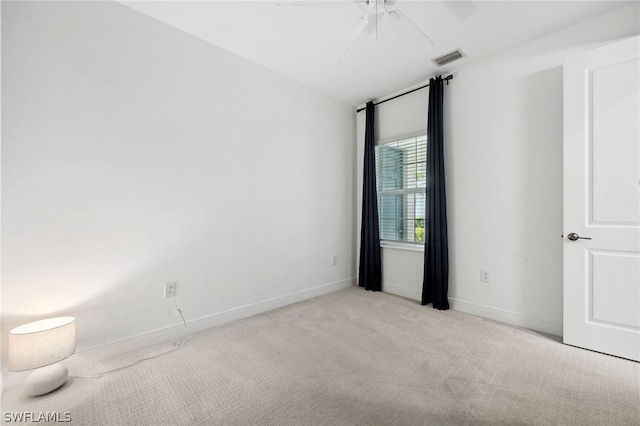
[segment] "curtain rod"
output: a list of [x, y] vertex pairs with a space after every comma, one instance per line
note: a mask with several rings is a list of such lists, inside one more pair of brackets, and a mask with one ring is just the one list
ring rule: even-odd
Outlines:
[[[387, 99], [381, 101], [373, 104], [375, 106], [397, 98], [414, 92], [418, 90], [420, 90], [429, 86], [429, 84], [427, 84], [422, 86], [403, 93], [397, 95]], [[448, 81], [452, 79], [453, 79], [453, 75], [450, 75], [442, 79], [447, 83], [448, 86]], [[366, 109], [366, 107], [364, 108], [359, 108], [356, 112], [358, 113]]]

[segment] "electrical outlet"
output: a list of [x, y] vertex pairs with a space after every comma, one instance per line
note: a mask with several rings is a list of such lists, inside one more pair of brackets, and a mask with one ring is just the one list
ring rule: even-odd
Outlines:
[[166, 282], [164, 288], [164, 298], [168, 298], [175, 297], [177, 293], [177, 282]]
[[490, 275], [489, 271], [483, 270], [481, 270], [480, 277], [480, 281], [482, 282], [489, 283], [490, 281]]
[[333, 264], [334, 266], [338, 264], [338, 257], [339, 256], [335, 255], [333, 257]]

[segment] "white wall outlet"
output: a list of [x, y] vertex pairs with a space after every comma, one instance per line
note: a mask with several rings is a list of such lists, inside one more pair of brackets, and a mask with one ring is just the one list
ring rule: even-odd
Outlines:
[[332, 261], [334, 266], [338, 264], [338, 256], [336, 255], [334, 255]]
[[177, 293], [177, 282], [166, 282], [164, 288], [164, 298], [168, 298], [175, 297]]
[[490, 275], [489, 271], [483, 270], [481, 270], [480, 275], [480, 281], [482, 282], [489, 283], [490, 281]]

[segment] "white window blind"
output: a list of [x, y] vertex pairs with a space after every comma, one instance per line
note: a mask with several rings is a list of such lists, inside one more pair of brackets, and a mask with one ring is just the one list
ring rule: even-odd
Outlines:
[[427, 139], [426, 134], [387, 143], [376, 146], [376, 182], [377, 186], [380, 238], [383, 241], [413, 244], [424, 244], [426, 169], [426, 149]]

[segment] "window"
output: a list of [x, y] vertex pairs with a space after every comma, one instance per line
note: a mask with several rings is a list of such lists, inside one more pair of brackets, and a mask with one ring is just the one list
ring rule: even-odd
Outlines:
[[379, 219], [380, 237], [382, 241], [415, 244], [424, 244], [426, 169], [426, 147], [427, 139], [426, 135], [420, 135], [375, 146]]

